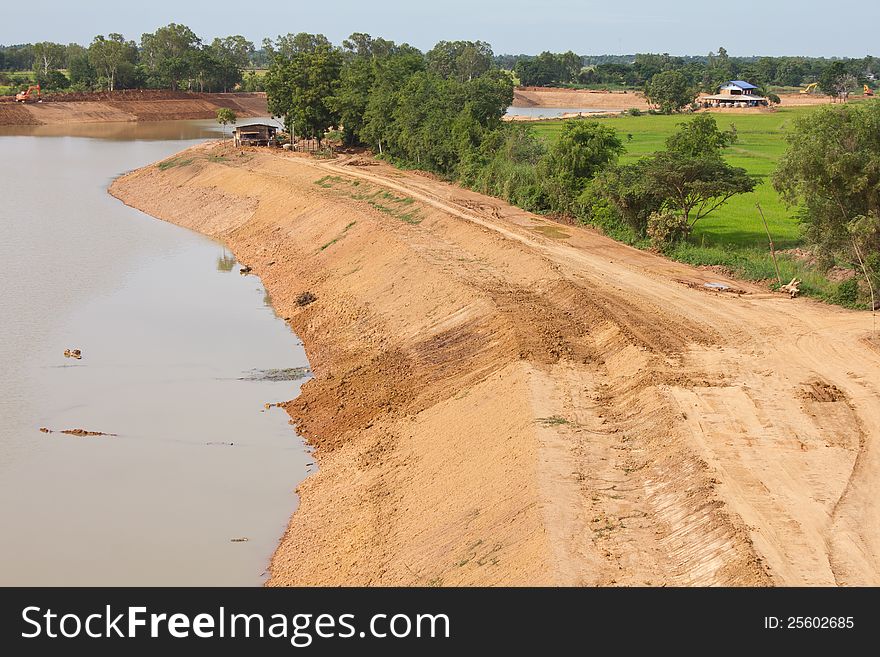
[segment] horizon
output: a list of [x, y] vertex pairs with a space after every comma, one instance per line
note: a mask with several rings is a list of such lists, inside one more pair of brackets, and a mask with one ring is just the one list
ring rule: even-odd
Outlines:
[[[45, 41], [88, 45], [96, 35], [117, 32], [138, 43], [141, 35], [173, 22], [185, 24], [207, 43], [216, 37], [240, 34], [259, 47], [264, 38], [274, 39], [280, 34], [303, 32], [320, 33], [338, 45], [353, 32], [363, 32], [427, 50], [441, 40], [480, 40], [490, 43], [496, 55], [536, 55], [543, 51], [560, 52], [571, 50], [582, 56], [630, 56], [640, 53], [663, 53], [683, 57], [702, 57], [722, 46], [734, 57], [779, 57], [861, 58], [871, 55], [876, 43], [875, 26], [880, 24], [880, 5], [862, 0], [842, 0], [837, 3], [834, 17], [849, 17], [853, 24], [845, 24], [842, 18], [830, 24], [818, 9], [828, 6], [815, 0], [788, 1], [769, 6], [756, 0], [745, 0], [739, 5], [741, 15], [762, 17], [753, 24], [742, 18], [726, 23], [715, 18], [717, 10], [695, 0], [677, 0], [657, 16], [654, 2], [631, 0], [631, 13], [624, 17], [605, 5], [591, 1], [561, 0], [552, 12], [542, 10], [527, 0], [488, 0], [478, 3], [450, 0], [442, 6], [420, 6], [389, 0], [366, 6], [351, 0], [339, 0], [331, 16], [323, 8], [303, 3], [266, 3], [269, 19], [234, 13], [242, 5], [224, 0], [212, 3], [198, 0], [182, 8], [168, 0], [156, 0], [149, 6], [120, 6], [108, 0], [94, 0], [77, 5], [51, 0], [44, 3], [6, 8], [6, 19], [0, 27], [0, 43], [7, 46]], [[746, 35], [723, 30], [728, 25], [749, 25]]]

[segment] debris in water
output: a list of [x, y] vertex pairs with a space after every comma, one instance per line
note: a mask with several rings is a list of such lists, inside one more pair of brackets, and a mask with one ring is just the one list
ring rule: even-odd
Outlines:
[[251, 273], [252, 269], [251, 267], [247, 265], [243, 265], [240, 269], [239, 273], [242, 275], [246, 275], [250, 273]]
[[312, 371], [307, 367], [298, 367], [294, 368], [271, 369], [265, 370], [252, 370], [248, 376], [242, 377], [238, 380], [263, 381], [279, 382], [284, 381], [295, 381], [307, 377]]
[[207, 445], [211, 445], [230, 446], [234, 446], [234, 443], [232, 442], [213, 441], [211, 442], [204, 443]]
[[79, 428], [62, 430], [58, 431], [52, 430], [46, 427], [41, 427], [39, 430], [44, 433], [61, 433], [79, 437], [108, 436], [117, 436], [117, 434], [97, 431], [91, 431]]
[[726, 290], [730, 289], [730, 286], [726, 284], [718, 282], [708, 282], [704, 283], [704, 287], [712, 289], [721, 290]]
[[239, 538], [234, 538], [230, 539], [232, 543], [233, 542], [235, 543], [244, 542], [248, 542], [250, 538], [246, 537], [237, 537]]
[[65, 349], [64, 353], [64, 357], [69, 358], [73, 358], [78, 360], [82, 358], [82, 353], [80, 349]]

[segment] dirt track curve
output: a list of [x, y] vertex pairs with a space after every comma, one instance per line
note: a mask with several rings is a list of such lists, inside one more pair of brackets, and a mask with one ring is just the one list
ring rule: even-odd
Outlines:
[[[315, 443], [321, 471], [301, 485], [302, 502], [273, 560], [271, 584], [878, 585], [880, 581], [880, 352], [871, 335], [871, 316], [781, 295], [626, 247], [587, 229], [561, 226], [491, 198], [359, 157], [322, 162], [295, 155], [252, 151], [240, 155], [223, 144], [193, 149], [193, 163], [164, 170], [148, 167], [114, 182], [113, 194], [146, 212], [224, 239], [263, 278], [277, 308], [304, 340], [317, 376], [287, 408], [303, 435]], [[302, 289], [314, 290], [318, 301], [302, 309], [293, 301]], [[724, 282], [734, 291], [714, 292], [703, 285]]]

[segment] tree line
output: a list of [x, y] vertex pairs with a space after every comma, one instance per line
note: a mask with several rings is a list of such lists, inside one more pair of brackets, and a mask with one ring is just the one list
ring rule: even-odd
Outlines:
[[[712, 115], [701, 112], [679, 126], [661, 150], [631, 163], [619, 163], [626, 145], [608, 121], [586, 118], [565, 121], [560, 138], [548, 146], [529, 126], [500, 120], [512, 100], [514, 84], [511, 72], [499, 69], [488, 43], [467, 41], [441, 42], [425, 53], [411, 46], [356, 32], [336, 48], [324, 35], [300, 34], [281, 42], [273, 51], [265, 81], [271, 113], [283, 117], [291, 135], [321, 140], [330, 134], [352, 145], [368, 146], [376, 154], [400, 166], [426, 170], [529, 210], [598, 226], [613, 236], [666, 250], [687, 239], [696, 224], [736, 195], [753, 191], [759, 180], [725, 160], [723, 152], [738, 140], [735, 129], [721, 131]], [[821, 109], [797, 119], [788, 150], [772, 180], [783, 198], [797, 208], [806, 239], [829, 257], [864, 253], [867, 268], [880, 266], [880, 101]], [[655, 76], [680, 72], [660, 71]]]
[[273, 41], [267, 39], [259, 49], [242, 35], [235, 35], [204, 41], [186, 25], [171, 23], [152, 32], [143, 34], [138, 42], [129, 40], [117, 33], [96, 36], [88, 46], [45, 42], [0, 47], [0, 84], [10, 87], [10, 93], [35, 81], [48, 90], [88, 91], [145, 88], [222, 92], [240, 89], [251, 91], [261, 90], [259, 77], [252, 72], [246, 76], [246, 70], [266, 66]]
[[274, 53], [265, 81], [270, 112], [285, 119], [288, 131], [297, 137], [320, 139], [336, 130], [349, 145], [367, 145], [377, 154], [400, 165], [431, 171], [535, 212], [563, 215], [591, 222], [598, 217], [621, 224], [640, 237], [652, 236], [659, 246], [687, 236], [694, 224], [736, 194], [751, 191], [756, 182], [742, 169], [728, 165], [719, 153], [736, 138], [732, 133], [721, 133], [710, 115], [698, 115], [671, 138], [666, 151], [624, 167], [616, 162], [625, 149], [615, 129], [601, 122], [588, 119], [566, 122], [560, 139], [550, 147], [536, 138], [529, 127], [500, 121], [513, 98], [513, 76], [493, 66], [493, 54], [487, 43], [466, 41], [440, 42], [425, 54], [411, 46], [359, 33], [351, 35], [338, 49], [322, 35], [301, 34]]
[[[496, 66], [516, 72], [521, 84], [528, 86], [611, 86], [641, 89], [657, 74], [668, 71], [678, 71], [687, 85], [699, 92], [714, 92], [721, 85], [731, 79], [746, 80], [760, 87], [795, 87], [844, 75], [852, 76], [856, 84], [871, 84], [880, 77], [880, 59], [874, 57], [835, 59], [808, 57], [735, 57], [728, 54], [725, 48], [721, 47], [705, 56], [690, 56], [686, 57], [647, 53], [625, 56], [580, 56], [571, 52], [561, 53], [544, 52], [538, 55], [502, 55], [495, 58]], [[822, 89], [829, 93], [833, 91], [833, 84], [825, 84]]]

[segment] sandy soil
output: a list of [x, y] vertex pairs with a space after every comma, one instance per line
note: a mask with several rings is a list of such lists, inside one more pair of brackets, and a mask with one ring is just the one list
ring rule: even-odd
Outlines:
[[631, 108], [647, 110], [649, 105], [641, 92], [609, 92], [555, 88], [521, 87], [515, 89], [513, 107], [589, 108], [615, 110], [625, 110]]
[[[271, 584], [492, 585], [880, 585], [880, 348], [868, 341], [872, 316], [787, 297], [626, 247], [586, 229], [567, 227], [414, 172], [403, 172], [361, 157], [322, 162], [283, 152], [238, 151], [217, 143], [191, 149], [185, 166], [147, 167], [116, 180], [110, 193], [151, 214], [222, 239], [262, 278], [278, 311], [304, 341], [316, 376], [286, 408], [300, 431], [316, 446], [320, 470], [298, 488], [303, 499], [271, 563]], [[703, 283], [724, 282], [740, 292], [712, 292]], [[294, 299], [308, 289], [317, 301], [299, 308]]]
[[266, 96], [262, 93], [208, 94], [160, 91], [130, 91], [125, 93], [77, 94], [50, 96], [42, 103], [30, 103], [0, 102], [0, 125], [51, 125], [77, 123], [147, 121], [215, 118], [217, 109], [227, 106], [242, 118], [268, 115]]

